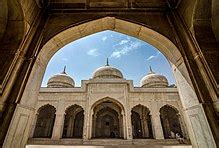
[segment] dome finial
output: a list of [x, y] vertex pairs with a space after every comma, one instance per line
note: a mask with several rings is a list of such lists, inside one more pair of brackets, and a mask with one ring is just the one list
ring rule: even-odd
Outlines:
[[66, 74], [66, 66], [65, 64], [62, 74]]
[[149, 74], [153, 74], [154, 73], [151, 66], [149, 66]]
[[109, 59], [107, 57], [107, 61], [106, 66], [109, 66]]

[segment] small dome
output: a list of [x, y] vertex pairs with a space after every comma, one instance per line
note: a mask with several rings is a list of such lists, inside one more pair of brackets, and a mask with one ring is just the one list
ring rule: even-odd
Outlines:
[[152, 71], [151, 67], [150, 66], [150, 71], [146, 76], [142, 78], [141, 83], [141, 87], [156, 88], [164, 87], [168, 87], [168, 82], [165, 76], [157, 74]]
[[93, 74], [92, 78], [94, 79], [99, 78], [105, 79], [106, 78], [123, 78], [123, 76], [121, 72], [116, 68], [109, 65], [108, 60], [107, 58], [107, 63], [106, 65], [101, 67], [96, 70], [95, 71]]
[[67, 88], [74, 87], [75, 85], [75, 83], [73, 79], [68, 75], [67, 75], [65, 71], [66, 67], [65, 67], [62, 73], [58, 74], [53, 76], [48, 80], [47, 87], [54, 88]]

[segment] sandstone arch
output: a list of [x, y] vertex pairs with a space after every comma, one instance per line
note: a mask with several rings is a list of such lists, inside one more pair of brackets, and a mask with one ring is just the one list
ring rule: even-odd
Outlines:
[[[61, 32], [48, 41], [43, 47], [38, 56], [28, 81], [20, 103], [26, 106], [34, 107], [37, 96], [45, 69], [48, 62], [55, 52], [68, 43], [88, 35], [98, 32], [106, 30], [110, 30], [120, 32], [140, 39], [147, 42], [155, 47], [163, 53], [171, 63], [176, 80], [180, 95], [181, 101], [183, 105], [186, 123], [192, 129], [189, 129], [190, 133], [189, 133], [192, 144], [196, 146], [204, 144], [207, 147], [215, 147], [215, 143], [203, 109], [197, 97], [190, 79], [188, 73], [187, 69], [184, 62], [179, 50], [177, 48], [171, 41], [164, 36], [144, 26], [115, 18], [116, 17], [105, 17], [100, 19], [99, 19], [82, 24], [65, 30]], [[198, 128], [203, 129], [200, 131], [206, 131], [199, 135], [195, 129], [197, 126], [194, 125], [198, 125]], [[13, 145], [12, 139], [7, 138], [6, 143], [10, 143]], [[14, 115], [20, 114], [18, 110]], [[18, 121], [12, 121], [11, 124], [12, 124]], [[14, 131], [9, 130], [8, 133], [12, 132]], [[24, 130], [29, 130], [29, 127]], [[25, 137], [24, 141], [28, 139]], [[205, 137], [208, 137], [207, 141]]]

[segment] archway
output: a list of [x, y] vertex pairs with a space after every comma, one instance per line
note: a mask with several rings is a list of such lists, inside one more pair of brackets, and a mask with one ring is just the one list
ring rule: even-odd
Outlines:
[[109, 100], [106, 100], [96, 105], [93, 110], [92, 122], [92, 138], [122, 138], [123, 136], [123, 120], [122, 109], [115, 103]]
[[136, 105], [138, 106], [133, 107], [131, 113], [132, 129], [133, 138], [153, 138], [152, 128], [151, 121], [150, 112], [148, 108], [141, 105]]
[[[23, 113], [22, 110], [26, 110], [26, 114], [30, 117], [28, 120], [22, 121], [16, 119], [18, 118], [13, 118], [11, 125], [16, 125], [22, 122], [32, 122], [32, 115], [34, 111], [27, 108], [35, 105], [45, 69], [48, 62], [51, 58], [55, 52], [65, 45], [75, 40], [94, 33], [106, 30], [110, 30], [120, 32], [140, 39], [147, 42], [155, 47], [165, 55], [171, 64], [176, 81], [179, 92], [180, 97], [183, 107], [185, 116], [185, 120], [188, 128], [190, 138], [194, 146], [203, 145], [206, 147], [216, 147], [215, 142], [204, 111], [202, 105], [200, 104], [194, 89], [182, 56], [178, 48], [168, 39], [164, 36], [144, 26], [118, 19], [114, 17], [103, 17], [105, 18], [98, 19], [67, 29], [61, 32], [48, 41], [42, 48], [36, 60], [33, 68], [25, 88], [23, 95], [21, 99], [20, 104], [15, 111], [14, 116], [19, 117]], [[5, 144], [13, 146], [16, 145], [16, 141], [15, 141], [10, 137], [6, 137]], [[13, 129], [9, 129], [7, 135], [13, 135], [17, 133]], [[28, 133], [30, 129], [30, 125], [22, 131]], [[24, 144], [27, 141], [28, 137], [23, 137], [22, 140]], [[83, 137], [88, 139], [88, 135], [84, 135]], [[201, 132], [201, 135], [197, 130]], [[85, 123], [89, 121], [85, 121]]]
[[62, 137], [65, 138], [82, 138], [83, 131], [84, 119], [84, 112], [83, 108], [77, 105], [74, 105], [70, 107], [66, 110], [65, 114], [66, 112], [65, 116], [64, 125]]
[[178, 115], [179, 115], [179, 112], [173, 108], [167, 105], [163, 106], [160, 110], [160, 114], [161, 122], [163, 130], [164, 138], [166, 139], [175, 138], [175, 134], [178, 133], [181, 135], [182, 135], [182, 131]]
[[39, 108], [37, 116], [37, 119], [34, 132], [33, 137], [34, 138], [50, 138], [52, 137], [52, 133], [55, 119], [55, 113], [56, 111], [54, 107], [50, 105], [46, 105]]

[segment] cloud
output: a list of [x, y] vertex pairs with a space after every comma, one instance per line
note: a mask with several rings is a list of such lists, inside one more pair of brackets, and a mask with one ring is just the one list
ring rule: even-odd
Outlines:
[[153, 59], [158, 58], [158, 57], [160, 54], [160, 52], [158, 50], [157, 53], [154, 55], [152, 55], [146, 59], [148, 61]]
[[129, 40], [122, 40], [117, 44], [121, 45], [125, 44], [129, 42]]
[[122, 56], [126, 55], [131, 51], [136, 49], [141, 46], [141, 43], [138, 41], [132, 41], [129, 39], [124, 39], [126, 40], [122, 40], [117, 44], [112, 47], [115, 48], [114, 52], [112, 53], [110, 57], [116, 58], [120, 58]]
[[63, 58], [60, 60], [65, 61], [66, 61], [67, 63], [68, 59], [69, 58]]
[[93, 56], [99, 56], [99, 54], [98, 49], [92, 49], [88, 51], [87, 54]]
[[102, 41], [106, 41], [107, 39], [107, 37], [105, 35], [103, 38], [102, 36]]

